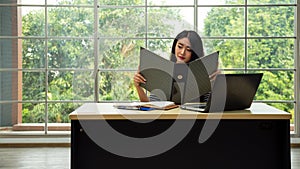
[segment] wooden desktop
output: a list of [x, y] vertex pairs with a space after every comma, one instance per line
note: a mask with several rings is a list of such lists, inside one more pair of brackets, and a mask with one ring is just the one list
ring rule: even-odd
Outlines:
[[[121, 168], [140, 169], [157, 169], [180, 168], [188, 169], [192, 168], [211, 169], [219, 168], [230, 169], [290, 169], [290, 122], [291, 114], [282, 111], [262, 103], [253, 103], [250, 109], [237, 111], [230, 111], [222, 113], [201, 113], [184, 110], [178, 108], [166, 111], [155, 110], [149, 111], [127, 110], [122, 110], [114, 108], [112, 103], [86, 103], [77, 109], [69, 115], [71, 122], [71, 169]], [[155, 136], [162, 137], [161, 143], [157, 142], [159, 138]], [[153, 138], [154, 143], [146, 142]], [[119, 135], [113, 135], [110, 133], [119, 133]], [[166, 141], [173, 145], [173, 146], [166, 144]], [[123, 141], [127, 139], [132, 142]], [[171, 134], [164, 134], [173, 131]]]

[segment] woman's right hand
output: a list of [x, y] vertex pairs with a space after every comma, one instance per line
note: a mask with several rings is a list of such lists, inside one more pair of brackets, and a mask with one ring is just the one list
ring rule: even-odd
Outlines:
[[145, 84], [146, 83], [146, 79], [139, 73], [139, 71], [135, 73], [134, 78], [134, 83], [135, 87], [141, 86], [140, 85], [140, 83], [144, 83]]
[[141, 82], [142, 83], [144, 84], [146, 83], [146, 79], [140, 74], [139, 69], [134, 75], [134, 86], [136, 87], [137, 91], [138, 94], [141, 102], [148, 102], [149, 100], [149, 99], [146, 94], [142, 87], [140, 87]]

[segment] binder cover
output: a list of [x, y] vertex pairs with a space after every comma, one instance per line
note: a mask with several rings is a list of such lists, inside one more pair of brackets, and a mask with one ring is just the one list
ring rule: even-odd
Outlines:
[[140, 73], [147, 79], [146, 84], [141, 84], [141, 86], [162, 100], [169, 100], [174, 102], [177, 104], [181, 104], [198, 98], [202, 95], [207, 93], [211, 91], [211, 85], [209, 75], [216, 71], [218, 66], [218, 51], [211, 54], [198, 59], [187, 64], [181, 63], [175, 63], [169, 60], [165, 59], [158, 55], [142, 47], [141, 46], [140, 53]]

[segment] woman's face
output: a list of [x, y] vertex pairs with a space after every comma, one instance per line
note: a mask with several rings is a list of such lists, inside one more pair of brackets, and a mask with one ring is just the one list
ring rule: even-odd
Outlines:
[[189, 39], [185, 37], [186, 38], [179, 39], [177, 42], [175, 49], [176, 63], [188, 63], [190, 61], [192, 54], [191, 45]]

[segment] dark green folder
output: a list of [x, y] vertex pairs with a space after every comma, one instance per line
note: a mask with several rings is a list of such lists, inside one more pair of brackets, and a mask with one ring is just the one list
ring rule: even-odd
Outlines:
[[210, 80], [208, 75], [216, 71], [218, 67], [218, 52], [213, 53], [209, 55], [203, 57], [187, 64], [182, 63], [178, 64], [164, 58], [146, 49], [141, 47], [140, 52], [140, 73], [147, 79], [146, 84], [141, 84], [141, 87], [145, 88], [145, 89], [158, 97], [159, 99], [173, 101], [177, 104], [182, 104], [198, 98], [202, 95], [207, 93], [211, 91], [211, 85]]

